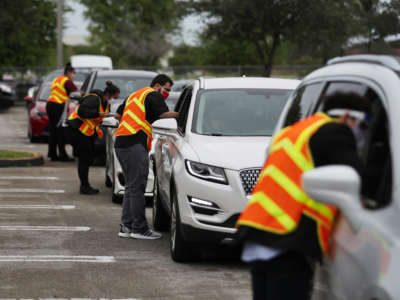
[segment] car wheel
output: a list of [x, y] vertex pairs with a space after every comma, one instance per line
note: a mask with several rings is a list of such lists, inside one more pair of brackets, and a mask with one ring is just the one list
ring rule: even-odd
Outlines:
[[177, 203], [177, 198], [176, 194], [174, 190], [172, 190], [171, 208], [170, 229], [170, 248], [171, 258], [176, 262], [190, 262], [193, 258], [192, 251], [191, 247], [183, 238], [181, 230], [181, 226], [179, 213], [179, 209]]
[[159, 230], [166, 230], [168, 229], [169, 221], [169, 217], [161, 201], [162, 201], [159, 192], [158, 178], [155, 174], [154, 183], [153, 198], [152, 205], [153, 225], [154, 229]]
[[34, 136], [33, 137], [32, 130], [32, 129], [30, 125], [28, 127], [28, 132], [27, 134], [29, 139], [31, 143], [34, 143], [39, 141], [39, 138]]

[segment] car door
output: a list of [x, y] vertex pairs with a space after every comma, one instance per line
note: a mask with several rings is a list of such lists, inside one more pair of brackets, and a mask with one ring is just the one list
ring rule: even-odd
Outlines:
[[[177, 119], [178, 130], [178, 134], [174, 137], [163, 135], [159, 137], [159, 144], [161, 155], [160, 157], [161, 159], [158, 165], [160, 170], [160, 172], [156, 175], [160, 174], [159, 180], [160, 188], [162, 194], [169, 199], [170, 193], [170, 187], [172, 174], [172, 170], [176, 151], [176, 147], [179, 143], [179, 140], [183, 138], [185, 134], [185, 130], [187, 119], [188, 112], [192, 95], [192, 87], [190, 86], [185, 89], [179, 99], [175, 108], [175, 110], [179, 112], [179, 116]], [[174, 140], [176, 136], [178, 140]], [[169, 200], [167, 204], [169, 205]]]
[[325, 88], [320, 97], [317, 111], [323, 110], [325, 96], [344, 91], [355, 93], [364, 97], [370, 102], [372, 109], [368, 127], [366, 128], [364, 144], [358, 149], [365, 169], [362, 179], [361, 199], [363, 208], [363, 217], [359, 228], [352, 227], [348, 220], [340, 214], [336, 221], [336, 225], [332, 233], [332, 246], [328, 256], [325, 270], [329, 277], [328, 281], [332, 299], [388, 299], [386, 298], [375, 298], [373, 293], [377, 292], [375, 287], [379, 286], [380, 278], [387, 270], [390, 259], [390, 251], [388, 245], [392, 244], [390, 229], [379, 224], [385, 217], [376, 212], [390, 208], [392, 175], [392, 164], [389, 138], [387, 114], [382, 101], [384, 96], [375, 86], [371, 86], [367, 82], [353, 81], [328, 81]]

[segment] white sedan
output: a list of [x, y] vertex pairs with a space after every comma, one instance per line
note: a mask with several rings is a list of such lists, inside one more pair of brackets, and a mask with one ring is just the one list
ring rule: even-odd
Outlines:
[[241, 77], [231, 78], [197, 79], [185, 88], [175, 108], [179, 113], [179, 119], [162, 119], [153, 123], [153, 129], [159, 136], [154, 148], [153, 160], [155, 177], [153, 208], [153, 226], [158, 230], [170, 228], [171, 233], [170, 248], [173, 261], [187, 261], [194, 257], [192, 250], [197, 243], [220, 243], [232, 237], [236, 230], [234, 226], [239, 215], [245, 206], [265, 160], [266, 151], [279, 116], [291, 93], [297, 87], [299, 80]]

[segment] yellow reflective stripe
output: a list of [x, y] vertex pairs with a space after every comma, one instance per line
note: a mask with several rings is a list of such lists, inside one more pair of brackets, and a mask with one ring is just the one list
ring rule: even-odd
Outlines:
[[134, 120], [139, 124], [144, 127], [147, 131], [151, 132], [152, 130], [152, 128], [150, 127], [138, 117], [130, 110], [129, 109], [126, 113]]
[[281, 149], [283, 149], [296, 165], [303, 171], [308, 170], [313, 168], [313, 164], [304, 157], [301, 152], [297, 151], [292, 143], [289, 138], [285, 138], [278, 143], [274, 145], [272, 145], [271, 149], [270, 154]]
[[86, 132], [89, 127], [88, 123], [87, 125], [86, 123], [84, 127], [81, 131], [85, 133], [86, 133]]
[[68, 98], [68, 96], [60, 94], [57, 90], [52, 90], [54, 91], [51, 91], [53, 97], [61, 98], [62, 99], [67, 100]]
[[133, 102], [137, 105], [142, 112], [145, 112], [145, 106], [141, 103], [139, 99], [135, 98], [132, 100], [134, 100]]
[[247, 220], [239, 220], [236, 225], [236, 227], [244, 225], [247, 226], [252, 227], [257, 229], [275, 233], [275, 234], [279, 234], [284, 235], [282, 234], [287, 234], [287, 230], [281, 230], [263, 225], [260, 224], [253, 221]]
[[138, 131], [136, 131], [125, 121], [124, 121], [120, 124], [123, 126], [129, 131], [133, 134], [134, 134]]
[[264, 209], [266, 211], [272, 216], [285, 228], [289, 231], [296, 227], [297, 226], [297, 222], [293, 220], [289, 214], [288, 214], [272, 200], [262, 192], [258, 192], [253, 194], [249, 202], [249, 205], [256, 202], [260, 204]]
[[295, 144], [295, 148], [300, 151], [304, 144], [309, 138], [312, 133], [321, 126], [325, 123], [329, 122], [330, 121], [327, 117], [327, 119], [323, 119], [315, 122], [313, 123], [303, 130], [297, 139]]
[[323, 204], [317, 202], [312, 199], [294, 182], [285, 174], [272, 164], [265, 169], [264, 174], [269, 176], [287, 192], [289, 193], [292, 198], [310, 208], [311, 208], [327, 218], [328, 220], [332, 221], [334, 217], [330, 209]]
[[290, 129], [290, 126], [289, 126], [287, 127], [286, 127], [283, 129], [278, 133], [277, 133], [273, 139], [273, 142], [278, 140], [283, 134], [285, 134], [288, 129]]

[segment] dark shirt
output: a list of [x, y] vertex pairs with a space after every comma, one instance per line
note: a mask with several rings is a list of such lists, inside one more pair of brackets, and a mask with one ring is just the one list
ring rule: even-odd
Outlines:
[[66, 90], [68, 95], [72, 92], [76, 91], [78, 90], [75, 84], [74, 84], [72, 80], [68, 79], [64, 84], [64, 86]]
[[[161, 114], [169, 111], [164, 99], [159, 92], [151, 92], [146, 96], [145, 103], [145, 117], [147, 122], [151, 124], [155, 121], [159, 119]], [[117, 136], [115, 142], [115, 148], [123, 148], [132, 146], [138, 143], [140, 143], [144, 145], [147, 150], [147, 135], [142, 131], [140, 131], [135, 134], [124, 136]], [[118, 107], [116, 112], [122, 116], [125, 108], [126, 100]]]

